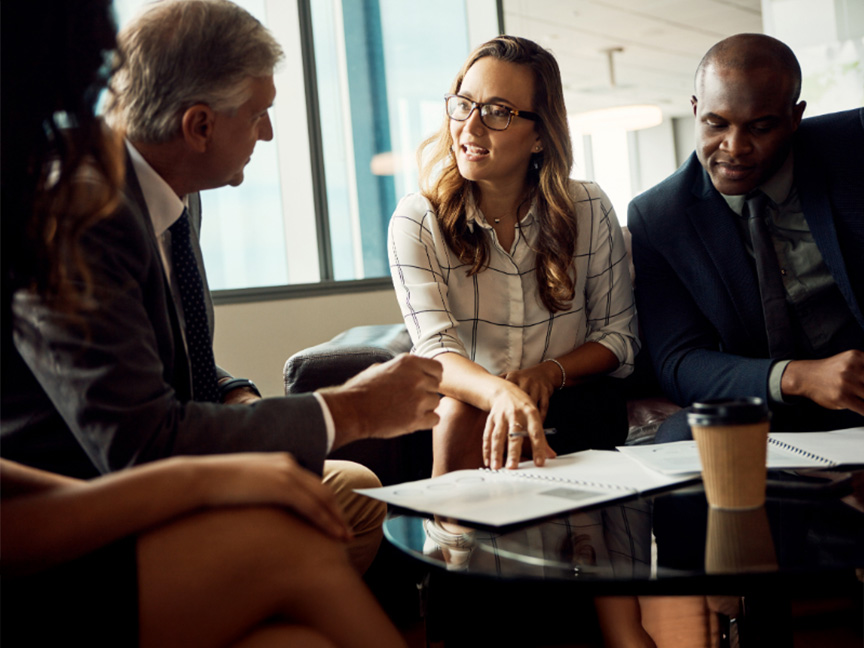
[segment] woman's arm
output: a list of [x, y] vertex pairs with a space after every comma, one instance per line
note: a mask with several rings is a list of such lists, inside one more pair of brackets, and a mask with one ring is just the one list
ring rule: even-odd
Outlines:
[[591, 376], [603, 375], [614, 371], [620, 364], [616, 355], [606, 347], [598, 342], [588, 341], [572, 351], [555, 359], [558, 363], [547, 360], [529, 368], [507, 372], [501, 377], [521, 388], [536, 403], [542, 420], [546, 417], [551, 396], [557, 389], [578, 384]]
[[543, 420], [534, 400], [522, 389], [512, 382], [491, 374], [476, 363], [458, 354], [448, 352], [436, 356], [444, 369], [440, 387], [441, 393], [470, 404], [488, 413], [483, 436], [483, 456], [485, 465], [498, 470], [503, 464], [503, 458], [506, 450], [508, 468], [517, 468], [520, 459], [523, 436], [509, 436], [512, 431], [526, 433], [532, 447], [532, 455], [536, 465], [542, 466], [547, 458], [555, 457], [555, 452], [548, 446], [543, 429]]
[[275, 505], [290, 509], [334, 537], [347, 540], [351, 535], [330, 490], [322, 484], [318, 476], [301, 468], [290, 455], [283, 453], [248, 453], [244, 454], [173, 458], [118, 472], [85, 482], [55, 475], [0, 459], [0, 485], [3, 495], [0, 517], [2, 533], [2, 572], [25, 573], [40, 570], [81, 556], [123, 537], [141, 532], [193, 511], [220, 506]]
[[491, 374], [478, 364], [468, 359], [466, 350], [457, 333], [458, 323], [450, 308], [448, 279], [451, 272], [465, 272], [465, 268], [450, 257], [451, 252], [444, 242], [429, 203], [419, 195], [412, 195], [401, 200], [391, 219], [388, 235], [388, 250], [392, 277], [397, 297], [417, 354], [434, 358], [442, 363], [443, 371], [440, 392], [489, 413], [483, 439], [484, 462], [493, 469], [501, 467], [506, 446], [509, 467], [517, 467], [521, 454], [522, 436], [508, 437], [511, 431], [526, 432], [531, 439], [534, 461], [540, 465], [555, 454], [547, 444], [542, 428], [542, 420], [535, 403], [522, 389], [500, 377]]

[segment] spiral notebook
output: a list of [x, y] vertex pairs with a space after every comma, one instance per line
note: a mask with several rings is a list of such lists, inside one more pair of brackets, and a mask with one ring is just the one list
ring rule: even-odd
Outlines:
[[[766, 464], [768, 469], [819, 468], [830, 468], [842, 465], [864, 464], [864, 426], [840, 430], [821, 432], [773, 432], [769, 434]], [[640, 462], [647, 467], [665, 474], [691, 474], [695, 471], [701, 471], [701, 465], [695, 441], [681, 441], [658, 445], [630, 446], [618, 447], [619, 451]]]
[[696, 478], [698, 474], [666, 475], [647, 468], [639, 462], [616, 451], [588, 450], [549, 459], [544, 467], [537, 467], [530, 461], [522, 462], [518, 470], [505, 469], [494, 471], [484, 469], [456, 471], [437, 477], [373, 489], [357, 489], [357, 492], [397, 506], [466, 522], [498, 527], [563, 513], [572, 510], [671, 486]]

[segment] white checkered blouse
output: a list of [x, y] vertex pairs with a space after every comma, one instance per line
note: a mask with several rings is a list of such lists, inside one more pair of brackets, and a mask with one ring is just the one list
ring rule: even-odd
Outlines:
[[468, 265], [461, 263], [446, 244], [430, 203], [421, 194], [410, 194], [400, 201], [390, 222], [388, 247], [391, 273], [396, 293], [416, 354], [430, 358], [445, 352], [455, 352], [476, 362], [493, 374], [533, 366], [547, 359], [559, 357], [591, 340], [610, 348], [621, 364], [611, 375], [622, 378], [630, 374], [639, 345], [629, 264], [621, 231], [608, 197], [596, 183], [571, 180], [570, 189], [576, 208], [578, 236], [573, 265], [576, 275], [575, 297], [569, 309], [552, 315], [540, 301], [535, 273], [536, 254], [532, 249], [538, 238], [535, 201], [519, 225], [520, 230], [509, 253], [502, 248], [492, 227], [472, 201], [468, 208], [468, 227], [481, 227], [491, 241], [490, 266], [472, 277], [467, 276]]

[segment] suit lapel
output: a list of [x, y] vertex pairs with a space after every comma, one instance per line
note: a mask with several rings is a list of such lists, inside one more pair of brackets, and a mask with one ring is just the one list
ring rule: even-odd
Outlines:
[[855, 296], [842, 253], [835, 226], [832, 208], [829, 197], [828, 183], [823, 170], [814, 160], [813, 153], [796, 148], [794, 177], [796, 186], [804, 215], [814, 239], [827, 267], [857, 322], [864, 328], [864, 316]]
[[159, 265], [164, 288], [166, 309], [174, 339], [174, 369], [176, 380], [170, 381], [183, 400], [191, 400], [191, 365], [183, 341], [182, 325], [180, 319], [180, 310], [176, 302], [179, 296], [175, 296], [164, 270], [161, 253], [157, 240], [148, 208], [130, 157], [127, 152], [126, 157], [126, 171], [124, 192], [129, 202], [135, 206], [141, 215], [148, 233], [149, 244], [152, 255]]
[[719, 282], [724, 285], [727, 295], [750, 338], [759, 346], [768, 345], [755, 268], [742, 240], [740, 231], [735, 221], [737, 217], [714, 188], [705, 172], [701, 170], [693, 186], [693, 192], [698, 200], [687, 209], [688, 216], [700, 240], [703, 251], [707, 256]]

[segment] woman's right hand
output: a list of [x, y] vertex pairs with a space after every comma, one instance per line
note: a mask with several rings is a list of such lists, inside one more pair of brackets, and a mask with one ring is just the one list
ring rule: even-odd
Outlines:
[[523, 440], [527, 438], [531, 444], [532, 455], [535, 465], [540, 466], [544, 465], [547, 458], [556, 457], [555, 453], [547, 443], [539, 410], [532, 399], [526, 392], [511, 382], [500, 379], [501, 384], [490, 399], [490, 407], [483, 435], [483, 454], [484, 464], [493, 470], [501, 468], [504, 463], [504, 456], [506, 451], [506, 467], [512, 469], [517, 468], [521, 458]]
[[204, 507], [255, 505], [273, 505], [283, 507], [302, 517], [329, 535], [345, 541], [350, 540], [353, 535], [331, 490], [321, 482], [321, 477], [299, 465], [291, 454], [275, 452], [259, 453], [245, 453], [178, 458], [178, 461], [187, 462], [192, 473], [193, 487]]

